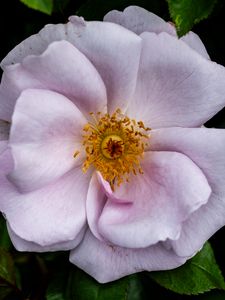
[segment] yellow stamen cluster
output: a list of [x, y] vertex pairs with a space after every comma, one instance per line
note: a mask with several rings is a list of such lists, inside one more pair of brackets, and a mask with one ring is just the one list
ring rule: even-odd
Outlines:
[[114, 190], [115, 183], [118, 187], [124, 180], [129, 181], [128, 175], [132, 173], [135, 175], [143, 173], [139, 160], [143, 156], [144, 150], [147, 144], [146, 141], [150, 136], [146, 133], [151, 129], [145, 127], [142, 121], [137, 122], [123, 115], [118, 108], [112, 115], [106, 114], [102, 115], [99, 111], [98, 114], [90, 113], [93, 119], [93, 122], [89, 122], [83, 129], [85, 133], [83, 137], [84, 139], [83, 144], [85, 147], [86, 155], [86, 159], [83, 164], [82, 172], [86, 172], [90, 166], [94, 166], [102, 175], [105, 180], [108, 181]]

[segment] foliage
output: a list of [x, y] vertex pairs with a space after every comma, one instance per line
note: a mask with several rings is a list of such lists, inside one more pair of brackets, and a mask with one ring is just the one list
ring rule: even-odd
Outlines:
[[225, 289], [225, 283], [223, 277], [214, 257], [213, 251], [209, 243], [206, 243], [202, 250], [194, 257], [184, 265], [176, 269], [165, 272], [153, 272], [149, 274], [151, 278], [164, 287], [169, 289], [180, 294], [197, 294], [205, 292], [215, 288], [221, 289]]
[[53, 10], [53, 0], [19, 0], [23, 3], [29, 7], [33, 9], [38, 10], [42, 12], [47, 14], [51, 14]]
[[193, 26], [200, 21], [208, 17], [211, 13], [217, 1], [218, 0], [197, 0], [199, 1], [193, 0], [168, 0], [168, 2], [170, 14], [176, 26], [177, 30], [178, 36], [182, 36], [192, 29]]
[[[45, 253], [41, 254], [16, 252], [12, 246], [8, 237], [4, 218], [0, 218], [0, 231], [3, 233], [0, 240], [0, 299], [12, 300], [14, 299], [23, 300], [27, 299], [66, 300], [115, 300], [137, 300], [148, 299], [150, 294], [160, 295], [161, 294], [163, 298], [177, 300], [185, 299], [183, 295], [180, 299], [175, 293], [186, 295], [193, 295], [205, 292], [216, 288], [222, 291], [218, 292], [207, 293], [205, 297], [198, 300], [211, 299], [219, 300], [225, 298], [225, 292], [223, 292], [225, 285], [223, 277], [215, 259], [212, 248], [208, 242], [199, 253], [184, 265], [174, 270], [159, 272], [145, 272], [131, 275], [116, 281], [105, 284], [100, 284], [81, 270], [69, 263], [68, 252]], [[164, 287], [160, 289], [156, 283]]]

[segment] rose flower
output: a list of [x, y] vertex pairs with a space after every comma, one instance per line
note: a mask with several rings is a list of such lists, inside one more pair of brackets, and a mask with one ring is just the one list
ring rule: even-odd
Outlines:
[[112, 11], [107, 14], [103, 22], [85, 22], [83, 18], [72, 16], [67, 24], [48, 25], [37, 34], [30, 37], [13, 49], [2, 62], [3, 74], [0, 89], [0, 153], [0, 208], [7, 221], [8, 230], [14, 246], [21, 251], [46, 251], [71, 250], [70, 261], [101, 282], [107, 282], [135, 272], [172, 269], [181, 265], [198, 251], [209, 237], [225, 224], [225, 186], [224, 182], [225, 164], [225, 131], [220, 129], [209, 129], [201, 126], [225, 106], [225, 68], [211, 61], [199, 37], [192, 32], [178, 40], [174, 27], [157, 16], [135, 6], [126, 8], [124, 12]]

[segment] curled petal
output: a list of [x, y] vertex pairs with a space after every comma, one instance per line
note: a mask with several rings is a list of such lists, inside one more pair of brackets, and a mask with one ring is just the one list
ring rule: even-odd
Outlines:
[[87, 196], [86, 208], [88, 225], [91, 231], [99, 240], [103, 240], [99, 232], [98, 227], [98, 220], [101, 215], [103, 209], [106, 201], [107, 199], [104, 189], [99, 180], [97, 173], [95, 172], [92, 177], [90, 183]]
[[181, 235], [177, 241], [173, 241], [172, 244], [177, 253], [184, 256], [190, 256], [200, 249], [203, 244], [207, 240], [219, 229], [224, 226], [225, 218], [225, 187], [224, 183], [225, 169], [225, 154], [224, 150], [225, 140], [225, 134], [224, 130], [218, 129], [196, 128], [194, 129], [178, 128], [167, 128], [169, 129], [164, 129], [152, 131], [151, 144], [151, 149], [158, 151], [175, 151], [183, 153], [189, 157], [204, 173], [212, 189], [212, 194], [207, 203], [200, 208], [190, 216], [190, 218], [183, 223]]
[[[211, 190], [206, 179], [201, 171], [192, 161], [182, 154], [169, 152], [147, 152], [143, 160], [142, 166], [144, 174], [131, 177], [129, 182], [124, 183], [119, 187], [115, 187], [115, 192], [110, 194], [107, 189], [108, 200], [98, 203], [98, 209], [89, 209], [89, 219], [92, 212], [92, 219], [95, 223], [94, 227], [103, 238], [111, 243], [122, 247], [137, 248], [147, 247], [156, 243], [167, 239], [176, 240], [179, 238], [183, 222], [189, 217], [191, 213], [207, 202], [210, 194]], [[92, 206], [97, 206], [96, 201]]]

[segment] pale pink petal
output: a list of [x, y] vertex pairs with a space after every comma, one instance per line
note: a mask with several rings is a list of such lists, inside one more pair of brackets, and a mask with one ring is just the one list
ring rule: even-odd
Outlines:
[[5, 140], [1, 141], [0, 142], [0, 154], [4, 152], [6, 149], [8, 145], [8, 141], [3, 141]]
[[218, 229], [224, 226], [225, 218], [225, 187], [224, 183], [225, 171], [225, 154], [224, 150], [225, 140], [225, 131], [221, 129], [215, 129], [199, 128], [195, 129], [173, 128], [157, 130], [152, 131], [151, 144], [152, 150], [163, 151], [175, 151], [183, 153], [189, 157], [204, 173], [212, 189], [212, 195], [206, 205], [204, 205], [195, 212], [192, 215], [183, 225], [180, 238], [175, 242], [173, 242], [173, 246], [179, 255], [192, 255], [201, 248], [205, 241], [209, 239]]
[[[86, 22], [86, 24], [79, 33], [80, 37], [71, 42], [89, 58], [100, 74], [107, 88], [108, 107], [108, 111], [112, 112], [119, 107], [122, 108], [126, 107], [128, 102], [133, 94], [136, 82], [141, 50], [141, 40], [138, 36], [124, 28], [121, 27], [115, 24], [104, 22]], [[71, 17], [70, 20], [76, 29], [79, 24], [79, 20], [75, 17]]]
[[32, 54], [41, 54], [47, 47], [51, 43], [56, 40], [67, 40], [77, 47], [94, 65], [100, 74], [107, 88], [108, 106], [110, 112], [119, 107], [125, 108], [133, 93], [135, 87], [140, 57], [141, 47], [141, 38], [135, 34], [124, 28], [115, 24], [104, 22], [86, 22], [81, 18], [73, 16], [68, 24], [49, 25], [42, 29], [39, 34], [33, 36], [24, 41], [8, 54], [2, 63], [3, 68], [9, 64], [22, 61], [25, 56]]
[[[122, 247], [137, 248], [147, 247], [161, 241], [168, 239], [178, 240], [182, 226], [182, 222], [188, 218], [192, 212], [196, 210], [208, 200], [211, 191], [206, 179], [199, 168], [189, 159], [185, 156], [179, 153], [163, 152], [146, 152], [142, 164], [144, 174], [130, 177], [130, 182], [121, 184], [121, 187], [115, 187], [115, 192], [111, 194], [107, 191], [109, 197], [106, 203], [97, 204], [101, 207], [97, 212], [92, 208], [92, 213], [96, 215], [93, 218], [96, 223], [95, 228], [102, 237], [111, 243]], [[97, 207], [96, 200], [94, 205], [92, 202], [92, 206]]]
[[225, 169], [225, 153], [224, 149], [225, 141], [225, 130], [221, 129], [205, 128], [163, 128], [165, 129], [152, 130], [150, 140], [150, 149], [153, 151], [173, 151], [182, 153], [188, 157], [202, 170], [208, 181], [212, 189], [216, 193], [225, 195], [225, 187], [224, 183]]
[[[9, 223], [11, 228], [15, 235], [22, 239], [39, 245], [45, 247], [50, 247], [52, 251], [55, 245], [57, 251], [59, 245], [70, 241], [73, 242], [76, 238], [80, 239], [80, 235], [86, 225], [86, 215], [85, 204], [90, 177], [90, 174], [84, 175], [80, 168], [75, 168], [59, 180], [51, 184], [44, 188], [31, 193], [24, 194], [20, 194], [1, 172], [0, 175], [0, 208]], [[1, 157], [0, 166], [3, 161], [6, 157]]]
[[13, 65], [17, 63], [21, 63], [27, 56], [32, 55], [41, 55], [53, 41], [60, 41], [62, 40], [71, 42], [73, 40], [78, 38], [80, 32], [86, 25], [86, 23], [82, 17], [77, 17], [77, 26], [74, 26], [70, 21], [66, 24], [48, 24], [36, 34], [30, 36], [23, 41], [10, 51], [7, 55], [1, 62], [1, 66], [4, 70], [7, 65]]
[[149, 32], [153, 32], [157, 33], [166, 32], [172, 35], [176, 35], [175, 28], [170, 24], [166, 22], [161, 18], [153, 13], [150, 12], [143, 8], [136, 6], [128, 6], [123, 12], [115, 10], [113, 10], [106, 14], [104, 18], [104, 21], [118, 24], [134, 32], [139, 35], [145, 31]]
[[178, 255], [183, 256], [191, 256], [201, 249], [204, 243], [216, 232], [225, 225], [225, 196], [213, 193], [209, 200], [207, 204], [202, 206], [200, 209], [193, 213], [189, 219], [183, 224], [180, 238], [176, 241], [172, 241], [171, 244], [174, 250]]
[[[1, 141], [0, 143], [0, 147], [2, 147], [2, 152], [0, 156], [0, 194], [3, 194], [4, 195], [7, 191], [8, 182], [5, 177], [12, 169], [13, 167], [13, 162], [11, 154], [7, 146], [3, 147]], [[5, 203], [2, 196], [0, 195], [0, 212], [4, 212], [3, 211], [5, 204]]]
[[[55, 92], [44, 90], [32, 90], [31, 89], [23, 92], [17, 102], [12, 120], [12, 125], [9, 144], [12, 150], [13, 157], [15, 162], [15, 167], [10, 175], [10, 179], [23, 191], [29, 191], [39, 188], [60, 177], [75, 166], [80, 166], [82, 162], [82, 157], [85, 157], [82, 153], [82, 141], [83, 127], [86, 121], [81, 113], [72, 102], [65, 97]], [[75, 151], [80, 151], [76, 158], [74, 158]]]
[[[111, 11], [104, 16], [104, 21], [115, 23], [120, 25], [134, 32], [139, 35], [144, 32], [154, 32], [158, 34], [162, 32], [166, 32], [173, 36], [176, 36], [176, 32], [175, 27], [158, 16], [148, 11], [143, 8], [136, 6], [129, 6], [122, 12], [115, 10]], [[209, 59], [208, 54], [200, 38], [194, 32], [190, 32], [181, 38], [186, 44], [206, 58]]]
[[200, 54], [207, 59], [211, 59], [210, 58], [204, 45], [198, 35], [193, 32], [190, 31], [190, 32], [180, 38], [183, 41], [193, 49], [199, 53]]
[[186, 258], [182, 258], [176, 255], [172, 250], [167, 250], [162, 244], [157, 244], [147, 248], [139, 249], [120, 248], [104, 242], [100, 241], [93, 236], [90, 231], [87, 231], [84, 238], [77, 248], [70, 252], [70, 261], [82, 269], [101, 283], [109, 282], [120, 278], [130, 274], [140, 272], [145, 270], [150, 271], [173, 269], [183, 264], [186, 260]]
[[87, 220], [89, 227], [92, 232], [98, 239], [102, 240], [102, 238], [98, 231], [98, 227], [97, 224], [99, 217], [100, 217], [106, 201], [106, 195], [102, 186], [98, 179], [96, 172], [95, 172], [92, 177], [90, 183], [87, 196], [86, 206]]
[[[8, 147], [5, 147], [5, 148], [2, 152], [0, 156], [0, 176], [2, 179], [2, 176], [5, 177], [5, 175], [9, 173], [13, 168], [14, 164], [12, 158], [12, 156]], [[1, 184], [0, 182], [0, 186], [1, 188]], [[1, 198], [0, 201], [1, 203]]]
[[[100, 76], [94, 67], [86, 57], [70, 43], [66, 41], [53, 42], [41, 56], [27, 56], [21, 63], [6, 68], [2, 82], [1, 91], [3, 95], [1, 100], [2, 104], [6, 101], [6, 106], [5, 110], [9, 108], [9, 102], [11, 105], [11, 112], [12, 114], [14, 104], [21, 91], [28, 88], [40, 88], [52, 90], [60, 93], [71, 99], [82, 112], [87, 115], [91, 111], [102, 111], [106, 110], [106, 92], [104, 84]], [[2, 111], [5, 117], [6, 112]], [[9, 88], [11, 91], [7, 92]]]
[[190, 127], [200, 126], [225, 106], [225, 69], [224, 67], [206, 59], [191, 49], [181, 41], [164, 32], [158, 35], [151, 33], [142, 33], [143, 47], [138, 78], [137, 82], [136, 91], [128, 109], [127, 114], [136, 119], [141, 119], [148, 126], [152, 128], [169, 127], [173, 126]]
[[33, 242], [27, 241], [21, 238], [12, 231], [14, 230], [11, 229], [9, 224], [7, 224], [8, 232], [11, 240], [15, 248], [19, 251], [39, 252], [60, 251], [73, 249], [80, 243], [83, 238], [84, 234], [86, 230], [85, 226], [78, 234], [75, 238], [74, 240], [71, 240], [54, 244], [45, 246], [42, 246]]

